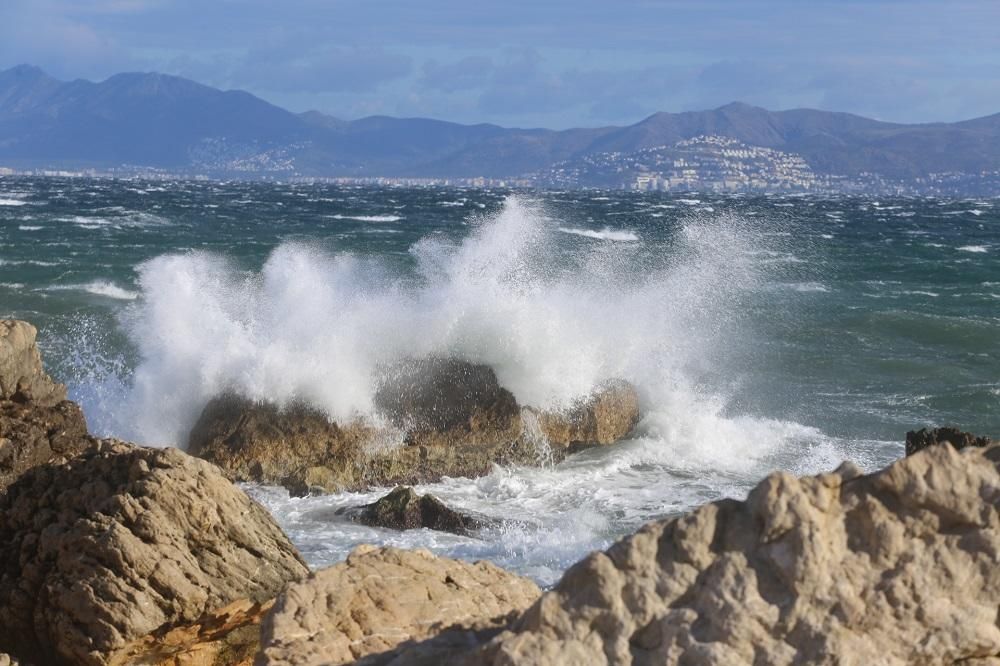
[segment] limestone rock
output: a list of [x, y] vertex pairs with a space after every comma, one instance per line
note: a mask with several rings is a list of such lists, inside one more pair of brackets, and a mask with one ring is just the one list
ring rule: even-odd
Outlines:
[[[263, 622], [261, 640], [263, 649], [256, 661], [257, 666], [363, 664], [388, 663], [388, 653], [404, 643], [443, 633], [452, 643], [467, 645], [486, 638], [539, 596], [537, 585], [486, 562], [469, 563], [436, 556], [425, 550], [410, 551], [361, 545], [342, 563], [316, 573], [304, 582], [289, 584]], [[421, 654], [435, 654], [435, 648]]]
[[965, 449], [936, 445], [867, 477], [848, 462], [834, 473], [800, 478], [784, 473], [771, 474], [750, 493], [746, 501], [722, 500], [702, 507], [682, 517], [650, 523], [604, 552], [593, 553], [569, 569], [560, 582], [503, 632], [473, 649], [445, 637], [399, 649], [393, 665], [425, 664], [423, 655], [436, 650], [437, 664], [463, 665], [562, 664], [911, 664], [992, 663], [1000, 654], [1000, 628], [998, 624], [1000, 525], [1000, 447]]
[[88, 435], [86, 422], [80, 407], [71, 401], [64, 401], [51, 406], [47, 406], [9, 401], [0, 401], [0, 493], [24, 471], [38, 465], [50, 462], [61, 462], [82, 452], [94, 444], [95, 440]]
[[260, 625], [263, 618], [273, 605], [273, 600], [261, 603], [244, 598], [219, 609], [206, 613], [194, 623], [162, 629], [141, 638], [115, 653], [108, 663], [109, 666], [133, 666], [140, 664], [147, 666], [251, 666], [254, 658], [260, 648]]
[[272, 404], [255, 403], [233, 395], [220, 396], [208, 403], [190, 434], [188, 451], [220, 466], [232, 479], [284, 485], [294, 494], [359, 490], [367, 487], [432, 482], [445, 477], [477, 477], [488, 473], [495, 464], [537, 464], [546, 460], [557, 461], [581, 447], [613, 442], [627, 435], [639, 418], [638, 401], [634, 388], [624, 382], [613, 382], [564, 415], [529, 411], [529, 422], [540, 424], [537, 433], [526, 432], [521, 409], [511, 393], [499, 385], [495, 373], [489, 367], [453, 360], [431, 359], [410, 362], [390, 369], [375, 396], [376, 407], [391, 425], [383, 428], [360, 422], [341, 425], [331, 421], [321, 412], [299, 404], [283, 410]]
[[984, 436], [978, 437], [970, 433], [962, 431], [956, 428], [944, 427], [907, 432], [906, 436], [905, 453], [908, 456], [931, 446], [947, 442], [956, 448], [961, 449], [971, 446], [985, 447], [990, 445], [992, 439]]
[[274, 596], [286, 582], [303, 577], [308, 572], [304, 562], [265, 510], [226, 480], [214, 466], [173, 449], [148, 449], [108, 440], [61, 465], [43, 465], [27, 471], [0, 498], [0, 648], [36, 664], [98, 664], [132, 641], [165, 626], [195, 621], [205, 612], [241, 598], [263, 601]]
[[450, 508], [431, 494], [419, 495], [410, 487], [400, 486], [375, 502], [346, 512], [349, 517], [356, 521], [368, 526], [402, 530], [424, 528], [464, 535], [486, 526], [486, 521], [459, 512]]
[[614, 380], [603, 385], [590, 396], [564, 413], [535, 410], [541, 431], [550, 444], [573, 450], [587, 446], [611, 444], [626, 437], [638, 423], [640, 416], [638, 393], [632, 385], [622, 380]]
[[[319, 411], [298, 404], [282, 410], [272, 403], [256, 403], [228, 393], [214, 399], [206, 406], [190, 434], [188, 452], [216, 464], [235, 480], [297, 485], [304, 495], [312, 483], [321, 482], [331, 490], [354, 488], [365, 481], [368, 471], [362, 464], [367, 443], [374, 437], [373, 429], [360, 424], [341, 427]], [[308, 469], [324, 467], [334, 472], [330, 477], [306, 478]]]
[[0, 400], [30, 401], [43, 406], [51, 406], [66, 399], [66, 387], [52, 380], [44, 370], [36, 341], [37, 330], [31, 324], [21, 321], [0, 319]]

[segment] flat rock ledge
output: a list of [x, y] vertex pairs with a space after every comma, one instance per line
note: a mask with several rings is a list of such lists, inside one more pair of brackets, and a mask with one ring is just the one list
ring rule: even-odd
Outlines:
[[471, 647], [446, 635], [397, 649], [392, 666], [436, 663], [452, 665], [577, 664], [911, 664], [998, 663], [1000, 652], [998, 552], [1000, 545], [1000, 447], [958, 449], [936, 445], [866, 477], [848, 462], [832, 473], [800, 478], [784, 473], [773, 473], [751, 491], [746, 501], [725, 500], [709, 504], [679, 518], [650, 523], [604, 552], [592, 553], [567, 571], [561, 581], [500, 633]]
[[540, 592], [535, 583], [486, 562], [471, 563], [435, 556], [428, 551], [360, 546], [342, 563], [316, 573], [303, 582], [290, 584], [278, 598], [262, 625], [261, 637], [262, 651], [254, 662], [258, 666], [368, 664], [388, 663], [399, 646], [435, 635], [466, 644], [475, 644], [498, 630], [537, 599]]
[[163, 627], [194, 622], [205, 613], [242, 598], [262, 602], [274, 597], [287, 582], [303, 578], [309, 571], [300, 556], [264, 508], [230, 483], [215, 467], [175, 449], [152, 449], [107, 440], [63, 464], [45, 464], [26, 471], [0, 498], [0, 648], [31, 664], [104, 664], [130, 642]]
[[437, 481], [444, 477], [478, 477], [489, 473], [496, 464], [534, 465], [557, 461], [582, 448], [609, 444], [626, 437], [639, 421], [639, 399], [635, 388], [623, 381], [609, 382], [584, 401], [559, 414], [519, 406], [511, 393], [499, 385], [490, 367], [451, 360], [429, 360], [405, 365], [376, 392], [376, 406], [387, 422], [379, 428], [364, 422], [337, 424], [321, 412], [299, 404], [282, 409], [271, 403], [256, 403], [234, 395], [221, 395], [208, 403], [190, 434], [187, 451], [220, 466], [233, 480], [283, 485], [294, 495], [361, 490], [373, 486], [409, 485]]

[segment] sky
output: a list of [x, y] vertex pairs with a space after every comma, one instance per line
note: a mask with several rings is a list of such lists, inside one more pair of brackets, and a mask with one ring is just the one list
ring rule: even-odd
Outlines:
[[317, 110], [346, 120], [370, 115], [421, 116], [468, 123], [489, 122], [507, 126], [560, 128], [633, 123], [657, 111], [701, 110], [739, 100], [774, 110], [803, 107], [849, 112], [897, 122], [955, 121], [1000, 112], [1000, 0], [704, 0], [698, 1], [634, 0], [492, 0], [0, 0], [0, 69], [24, 63], [38, 65], [57, 78], [101, 80], [122, 71], [155, 71], [182, 76], [219, 88], [245, 90], [293, 111]]

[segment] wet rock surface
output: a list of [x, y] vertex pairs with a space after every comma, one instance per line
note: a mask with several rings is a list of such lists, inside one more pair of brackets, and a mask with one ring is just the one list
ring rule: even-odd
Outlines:
[[[487, 638], [538, 597], [539, 591], [535, 583], [485, 562], [469, 563], [433, 555], [427, 551], [360, 546], [342, 563], [316, 573], [304, 581], [287, 586], [262, 624], [262, 651], [255, 662], [260, 666], [315, 664], [388, 664], [399, 646], [437, 635], [466, 644]], [[433, 649], [428, 653], [434, 664], [437, 652]]]
[[931, 446], [948, 443], [960, 450], [970, 446], [985, 447], [990, 445], [993, 441], [988, 437], [974, 435], [956, 428], [942, 427], [943, 428], [925, 429], [907, 432], [906, 436], [905, 451], [907, 456], [911, 455]]
[[196, 621], [205, 612], [241, 598], [263, 601], [276, 595], [286, 582], [304, 577], [308, 568], [267, 512], [224, 478], [215, 467], [175, 449], [150, 449], [108, 440], [61, 465], [42, 465], [26, 471], [0, 498], [0, 648], [34, 664], [101, 664], [129, 642], [165, 626]]
[[400, 486], [373, 503], [352, 509], [343, 512], [351, 519], [367, 526], [403, 530], [423, 528], [463, 535], [467, 535], [490, 524], [486, 519], [465, 514], [450, 508], [431, 494], [419, 495], [412, 488]]
[[390, 423], [382, 428], [361, 422], [339, 425], [319, 411], [299, 404], [283, 409], [230, 395], [215, 398], [205, 407], [189, 438], [188, 452], [219, 465], [233, 480], [285, 485], [294, 495], [359, 490], [367, 487], [433, 482], [445, 477], [478, 477], [486, 474], [497, 464], [534, 464], [557, 461], [579, 448], [615, 442], [628, 434], [640, 418], [636, 391], [625, 382], [613, 382], [562, 415], [531, 410], [530, 417], [539, 426], [536, 433], [525, 429], [522, 410], [511, 393], [499, 385], [491, 368], [459, 361], [438, 359], [405, 364], [393, 370], [375, 396], [376, 406]]

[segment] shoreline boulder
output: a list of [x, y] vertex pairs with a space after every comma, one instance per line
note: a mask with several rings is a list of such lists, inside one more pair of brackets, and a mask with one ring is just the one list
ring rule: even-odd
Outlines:
[[466, 536], [488, 525], [488, 521], [465, 514], [450, 508], [432, 494], [418, 495], [411, 487], [399, 486], [388, 494], [372, 503], [343, 511], [350, 519], [367, 526], [403, 530], [426, 528]]
[[[388, 663], [379, 657], [407, 643], [442, 634], [459, 643], [483, 640], [536, 600], [540, 591], [533, 582], [486, 562], [471, 563], [433, 555], [429, 551], [359, 546], [349, 555], [346, 561], [315, 573], [302, 582], [290, 584], [278, 598], [262, 624], [261, 641], [262, 649], [254, 663], [258, 666], [327, 665]], [[425, 664], [436, 663], [432, 653]]]
[[487, 475], [497, 464], [535, 465], [559, 461], [579, 449], [612, 443], [626, 437], [640, 419], [637, 391], [624, 381], [610, 382], [562, 415], [520, 407], [511, 393], [499, 385], [492, 368], [455, 360], [430, 359], [392, 367], [374, 396], [377, 409], [388, 424], [380, 426], [360, 421], [343, 425], [332, 421], [320, 411], [297, 403], [284, 409], [270, 403], [257, 403], [229, 393], [208, 402], [190, 433], [187, 451], [220, 466], [233, 480], [286, 486], [293, 495], [363, 490], [370, 487], [435, 482], [444, 477], [477, 477]]
[[23, 473], [0, 499], [0, 648], [34, 664], [101, 664], [129, 642], [163, 627], [197, 620], [202, 614], [243, 597], [262, 602], [275, 596], [288, 581], [300, 579], [309, 573], [304, 561], [265, 509], [224, 478], [214, 466], [175, 449], [149, 449], [107, 439], [62, 465], [40, 465]]
[[918, 431], [907, 431], [905, 445], [905, 455], [909, 456], [931, 446], [948, 443], [960, 450], [970, 446], [985, 447], [991, 445], [991, 438], [984, 436], [978, 436], [950, 427], [943, 427], [931, 429], [922, 429]]

